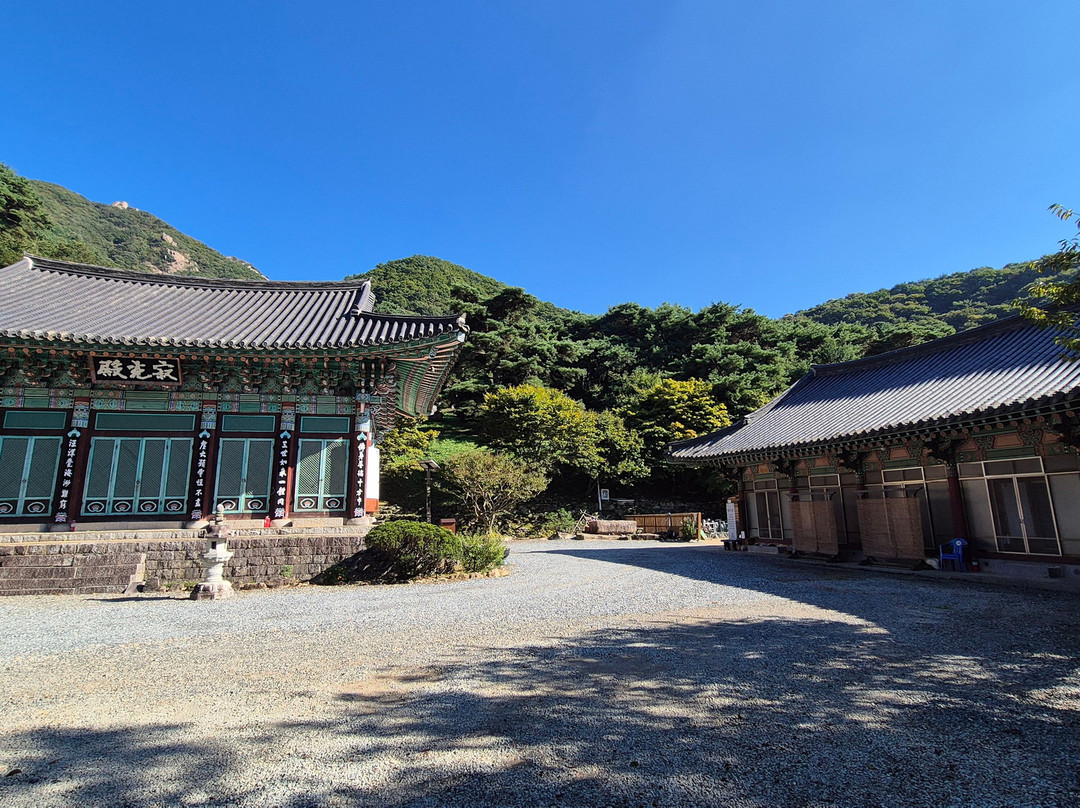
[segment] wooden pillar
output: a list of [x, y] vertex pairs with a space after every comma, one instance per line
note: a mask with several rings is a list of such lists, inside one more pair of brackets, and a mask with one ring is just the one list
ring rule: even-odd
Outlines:
[[360, 404], [357, 415], [352, 419], [353, 426], [350, 432], [349, 465], [349, 482], [346, 493], [346, 512], [345, 517], [346, 523], [354, 519], [359, 519], [364, 516], [364, 488], [366, 433], [361, 429], [367, 421]]
[[[77, 521], [80, 517], [91, 442], [90, 414], [90, 398], [75, 399], [73, 412], [69, 427], [62, 441], [55, 523], [67, 523]], [[68, 469], [72, 472], [69, 476]]]
[[216, 484], [215, 463], [218, 426], [218, 409], [216, 400], [205, 400], [202, 405], [197, 431], [193, 444], [192, 461], [189, 487], [190, 493], [190, 517], [193, 522], [211, 518], [214, 511], [214, 488]]
[[288, 520], [294, 479], [293, 472], [297, 461], [296, 414], [295, 404], [283, 402], [280, 421], [280, 430], [276, 444], [277, 449], [273, 484], [271, 488], [273, 501], [272, 516], [274, 520]]
[[969, 539], [969, 532], [958, 471], [958, 450], [965, 441], [965, 437], [954, 434], [941, 435], [926, 442], [930, 456], [945, 464], [953, 531], [953, 538]]
[[[735, 497], [738, 522], [738, 526], [741, 526], [743, 532], [749, 537], [749, 526], [745, 493], [745, 484], [743, 478], [743, 469], [739, 468], [737, 470], [737, 489]], [[739, 538], [737, 535], [731, 538]]]
[[947, 466], [947, 479], [949, 494], [951, 516], [953, 523], [953, 538], [969, 539], [969, 532], [957, 465], [950, 462]]

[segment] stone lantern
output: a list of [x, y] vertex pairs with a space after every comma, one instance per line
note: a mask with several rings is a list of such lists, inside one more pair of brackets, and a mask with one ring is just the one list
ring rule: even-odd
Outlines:
[[194, 600], [210, 600], [231, 598], [234, 593], [231, 583], [223, 578], [224, 564], [233, 557], [234, 553], [228, 550], [228, 537], [231, 532], [226, 525], [223, 506], [218, 506], [213, 523], [207, 530], [208, 550], [203, 556], [207, 566], [205, 579], [194, 587], [190, 597]]

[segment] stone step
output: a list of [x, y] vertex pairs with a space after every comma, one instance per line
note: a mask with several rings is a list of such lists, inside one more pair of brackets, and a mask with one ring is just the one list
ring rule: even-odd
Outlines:
[[15, 554], [20, 549], [31, 549], [6, 546], [0, 549], [0, 594], [82, 594], [122, 592], [144, 577], [146, 554], [137, 552], [104, 552], [102, 547], [74, 544], [63, 548], [64, 553], [40, 552], [41, 546], [35, 546], [37, 553]]
[[76, 564], [76, 558], [80, 559], [78, 563], [80, 567], [97, 566], [130, 566], [138, 564], [145, 554], [130, 552], [103, 554], [94, 554], [79, 556], [73, 553], [51, 554], [17, 554], [7, 555], [0, 553], [0, 570], [15, 568], [64, 567], [70, 567]]
[[773, 545], [751, 544], [745, 548], [748, 552], [753, 553], [771, 555], [776, 555], [780, 553], [781, 549], [779, 546]]

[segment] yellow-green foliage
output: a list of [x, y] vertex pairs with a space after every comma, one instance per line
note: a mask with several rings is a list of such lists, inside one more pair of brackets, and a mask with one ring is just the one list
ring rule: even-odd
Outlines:
[[725, 406], [714, 397], [712, 384], [698, 379], [682, 381], [674, 379], [663, 379], [660, 383], [640, 396], [628, 411], [626, 418], [646, 436], [665, 442], [697, 437], [731, 425], [731, 419]]
[[489, 534], [462, 535], [462, 554], [461, 559], [464, 571], [469, 572], [485, 572], [502, 565], [506, 556], [507, 547], [501, 537]]

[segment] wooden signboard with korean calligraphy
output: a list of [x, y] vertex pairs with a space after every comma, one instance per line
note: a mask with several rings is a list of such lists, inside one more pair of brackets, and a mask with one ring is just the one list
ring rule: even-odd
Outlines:
[[136, 385], [175, 386], [181, 383], [180, 360], [173, 358], [163, 358], [143, 355], [139, 356], [101, 356], [90, 354], [91, 376], [93, 382], [117, 382]]

